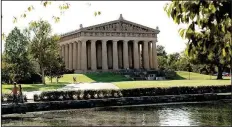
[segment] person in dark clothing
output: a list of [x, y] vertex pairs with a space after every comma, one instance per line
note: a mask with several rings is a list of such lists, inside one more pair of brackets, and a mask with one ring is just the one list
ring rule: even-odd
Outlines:
[[23, 100], [22, 88], [20, 84], [19, 86], [19, 99], [20, 97], [19, 102], [22, 103], [23, 103], [24, 99]]
[[18, 96], [17, 98], [18, 91], [18, 87], [16, 86], [16, 82], [14, 82], [13, 86], [14, 84], [14, 86], [11, 93], [13, 93], [13, 103], [16, 103], [17, 105], [18, 101]]
[[77, 77], [73, 76], [73, 82], [76, 83], [76, 78]]

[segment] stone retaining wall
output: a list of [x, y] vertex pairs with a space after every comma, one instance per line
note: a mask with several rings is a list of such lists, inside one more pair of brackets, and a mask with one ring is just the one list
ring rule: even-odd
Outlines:
[[97, 107], [118, 106], [130, 105], [151, 104], [161, 103], [182, 102], [193, 102], [210, 101], [226, 99], [230, 99], [232, 102], [231, 93], [225, 93], [215, 94], [210, 93], [208, 94], [196, 94], [176, 95], [172, 95], [152, 96], [130, 97], [113, 98], [101, 99], [80, 100], [59, 101], [41, 102], [27, 103], [21, 104], [15, 105], [17, 104], [12, 104], [2, 105], [2, 114], [9, 114], [16, 113], [29, 112], [39, 111], [60, 110], [68, 109], [89, 108]]

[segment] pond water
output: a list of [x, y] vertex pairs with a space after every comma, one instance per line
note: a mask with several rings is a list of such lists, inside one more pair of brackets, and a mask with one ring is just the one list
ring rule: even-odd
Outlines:
[[6, 115], [2, 116], [2, 126], [36, 126], [34, 125], [43, 126], [105, 126], [114, 126], [118, 125], [123, 126], [182, 126], [232, 126], [232, 103], [218, 102], [214, 102], [212, 103], [195, 103], [191, 104], [157, 105], [135, 106], [121, 107], [101, 108], [85, 109], [65, 110], [55, 111], [37, 112], [33, 112], [25, 114], [16, 114]]

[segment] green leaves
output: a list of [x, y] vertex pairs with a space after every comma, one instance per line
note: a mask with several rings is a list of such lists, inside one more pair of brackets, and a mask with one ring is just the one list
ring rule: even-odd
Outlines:
[[16, 23], [17, 21], [17, 17], [13, 17], [13, 23]]
[[65, 3], [59, 6], [60, 11], [61, 10], [65, 10], [69, 9], [70, 5], [69, 3]]
[[210, 3], [209, 6], [209, 10], [212, 12], [210, 13], [215, 13], [216, 11], [216, 9], [213, 3]]
[[32, 67], [30, 66], [29, 53], [28, 49], [29, 45], [29, 44], [26, 37], [16, 26], [9, 34], [6, 38], [5, 48], [4, 53], [5, 54], [4, 61], [5, 62], [9, 65], [6, 69], [6, 71], [10, 74], [11, 80], [16, 81], [28, 77], [28, 73], [30, 73]]
[[2, 33], [2, 40], [6, 41], [4, 40], [6, 40], [6, 36], [5, 33]]
[[31, 11], [34, 10], [34, 6], [30, 5], [32, 6], [29, 6], [27, 10], [28, 10], [29, 13]]
[[101, 15], [101, 12], [99, 11], [95, 11], [94, 14], [95, 18], [97, 15]]
[[180, 28], [178, 32], [179, 32], [180, 36], [183, 38], [185, 38], [186, 30], [187, 29], [184, 29]]
[[[231, 15], [231, 9], [228, 8], [231, 6], [231, 1], [208, 1], [204, 0], [202, 1], [174, 1], [168, 5], [165, 5], [164, 9], [167, 13], [168, 17], [172, 17], [173, 21], [177, 24], [181, 23], [188, 24], [188, 28], [186, 30], [182, 29], [179, 30], [179, 33], [182, 38], [186, 37], [189, 41], [187, 45], [186, 51], [188, 51], [188, 55], [193, 57], [196, 60], [203, 62], [210, 62], [214, 64], [228, 64], [228, 57], [232, 56], [231, 52], [232, 48], [225, 45], [227, 42], [228, 38], [231, 38], [231, 18], [228, 18], [228, 15]], [[210, 60], [201, 58], [202, 56], [207, 57], [208, 55]], [[196, 28], [200, 28], [197, 30], [196, 32]], [[220, 63], [221, 60], [224, 63]]]
[[60, 17], [55, 16], [51, 17], [54, 19], [55, 23], [61, 22], [60, 21]]
[[21, 18], [26, 18], [27, 14], [26, 16], [26, 13], [25, 13], [21, 15]]
[[45, 7], [48, 7], [46, 6], [51, 5], [51, 1], [47, 1], [43, 2], [42, 0], [41, 4]]

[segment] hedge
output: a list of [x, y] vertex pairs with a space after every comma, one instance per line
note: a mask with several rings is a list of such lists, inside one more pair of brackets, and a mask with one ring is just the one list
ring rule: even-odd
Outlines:
[[39, 95], [35, 94], [34, 97], [34, 101], [54, 101], [71, 100], [85, 100], [92, 99], [109, 98], [113, 98], [122, 97], [122, 93], [120, 91], [116, 90], [78, 90], [76, 91], [45, 91], [43, 92]]
[[[13, 102], [13, 95], [11, 94], [2, 94], [1, 99], [2, 103], [9, 103]], [[28, 99], [27, 99], [26, 95], [23, 95], [24, 102], [27, 102]], [[19, 96], [18, 97], [19, 99]], [[18, 101], [19, 101], [19, 100], [18, 99]]]
[[224, 93], [231, 92], [231, 86], [229, 85], [226, 85], [222, 86], [207, 86], [189, 87], [176, 87], [160, 88], [161, 87], [153, 88], [141, 88], [127, 89], [121, 90], [123, 97], [130, 97], [147, 96], [165, 95], [172, 95], [189, 94], [196, 94], [213, 93]]
[[86, 100], [91, 99], [110, 98], [129, 97], [149, 96], [167, 95], [171, 95], [190, 94], [195, 94], [214, 93], [224, 93], [231, 92], [231, 86], [229, 85], [225, 85], [223, 86], [209, 86], [189, 87], [179, 87], [159, 88], [136, 88], [132, 89], [112, 90], [87, 90], [67, 91], [47, 91], [43, 92], [39, 95], [34, 95], [34, 101], [53, 101], [72, 100]]

